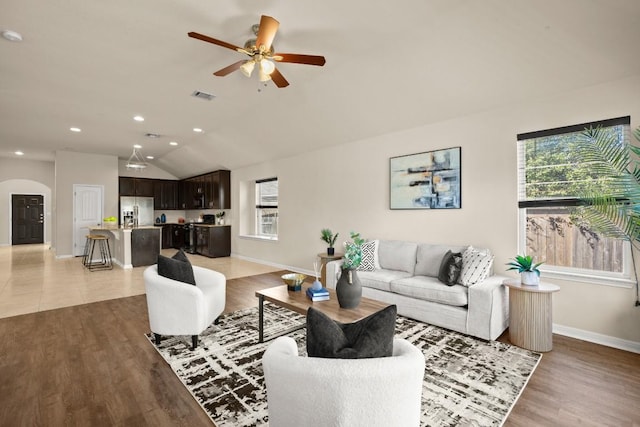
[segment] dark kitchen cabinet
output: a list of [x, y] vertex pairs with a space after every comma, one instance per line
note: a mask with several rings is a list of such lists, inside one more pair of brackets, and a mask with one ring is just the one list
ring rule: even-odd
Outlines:
[[135, 178], [135, 195], [142, 197], [154, 197], [154, 180], [152, 179], [139, 178]]
[[162, 229], [161, 234], [162, 232], [162, 249], [166, 249], [174, 247], [173, 246], [173, 240], [172, 225], [163, 225], [165, 226], [160, 226]]
[[206, 175], [205, 176], [205, 194], [206, 206], [211, 209], [231, 209], [230, 196], [230, 171], [224, 170], [219, 170]]
[[153, 228], [147, 228], [133, 229], [131, 237], [131, 258], [133, 267], [149, 265], [157, 263], [158, 256], [160, 253], [160, 237], [161, 231], [158, 226]]
[[196, 225], [196, 252], [204, 256], [211, 257], [226, 257], [230, 256], [231, 248], [230, 249], [231, 240], [231, 236], [230, 232], [231, 226], [200, 226]]
[[129, 177], [119, 177], [119, 196], [135, 196], [135, 178]]
[[165, 209], [170, 210], [178, 209], [178, 181], [172, 180], [154, 180], [154, 209], [159, 210]]
[[150, 197], [154, 197], [154, 181], [156, 180], [143, 178], [123, 177], [119, 177], [119, 196], [131, 196]]

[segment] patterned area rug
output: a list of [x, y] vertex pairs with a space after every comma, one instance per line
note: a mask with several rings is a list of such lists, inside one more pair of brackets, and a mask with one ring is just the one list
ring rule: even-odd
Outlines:
[[[426, 359], [421, 422], [422, 426], [456, 426], [460, 425], [501, 426], [540, 361], [540, 354], [499, 342], [487, 342], [403, 317], [397, 316], [396, 336], [406, 339], [423, 350]], [[187, 336], [166, 337], [158, 347], [148, 338], [218, 427], [229, 426], [253, 426], [268, 425], [267, 403], [261, 360], [268, 343], [258, 343], [258, 308], [250, 308], [222, 316], [218, 325], [213, 325], [200, 335], [200, 344], [194, 352], [190, 350], [191, 338]], [[305, 322], [304, 316], [265, 302], [265, 338]], [[304, 328], [288, 334], [298, 342], [300, 354], [306, 355]]]

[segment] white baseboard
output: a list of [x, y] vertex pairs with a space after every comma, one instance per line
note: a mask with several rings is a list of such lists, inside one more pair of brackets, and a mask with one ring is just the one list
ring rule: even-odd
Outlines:
[[632, 341], [579, 329], [556, 324], [553, 324], [553, 333], [594, 343], [636, 353], [640, 353], [640, 342]]

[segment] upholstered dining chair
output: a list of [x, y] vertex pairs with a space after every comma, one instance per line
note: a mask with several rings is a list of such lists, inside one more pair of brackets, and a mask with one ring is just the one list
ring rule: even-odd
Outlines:
[[394, 339], [392, 357], [356, 359], [341, 359], [306, 357], [299, 357], [296, 341], [289, 337], [279, 337], [272, 342], [266, 350], [262, 360], [267, 392], [269, 427], [285, 427], [294, 426], [317, 427], [400, 426], [420, 426], [421, 402], [425, 364], [425, 359], [422, 351], [404, 339]]
[[209, 269], [193, 266], [193, 273], [195, 280], [195, 285], [178, 281], [159, 275], [157, 263], [146, 268], [143, 274], [145, 285], [150, 327], [155, 339], [156, 344], [160, 343], [162, 335], [192, 335], [192, 350], [198, 346], [198, 336], [219, 317], [224, 310], [226, 301], [226, 279], [223, 274]]

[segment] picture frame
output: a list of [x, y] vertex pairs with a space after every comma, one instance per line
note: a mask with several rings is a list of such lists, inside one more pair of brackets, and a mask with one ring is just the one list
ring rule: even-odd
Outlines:
[[390, 209], [461, 209], [461, 146], [443, 149], [394, 157], [390, 158]]

